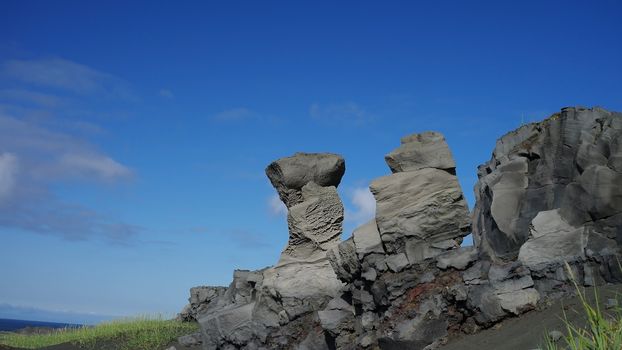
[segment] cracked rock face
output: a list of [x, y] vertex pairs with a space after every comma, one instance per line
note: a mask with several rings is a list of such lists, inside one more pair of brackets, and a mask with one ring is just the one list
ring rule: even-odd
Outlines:
[[[582, 229], [600, 241], [597, 249], [605, 249], [617, 246], [615, 240], [622, 238], [622, 173], [621, 169], [622, 149], [622, 115], [598, 108], [588, 109], [578, 107], [563, 109], [542, 122], [529, 124], [507, 134], [498, 140], [491, 160], [478, 168], [479, 180], [475, 188], [477, 200], [474, 217], [474, 238], [480, 252], [494, 260], [509, 261], [516, 259], [523, 245], [529, 240], [535, 241], [535, 237], [530, 238], [530, 226], [540, 213], [558, 209], [557, 223]], [[609, 244], [603, 244], [608, 238]]]

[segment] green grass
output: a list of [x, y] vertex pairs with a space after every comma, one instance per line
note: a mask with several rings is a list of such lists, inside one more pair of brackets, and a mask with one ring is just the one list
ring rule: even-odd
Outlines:
[[[544, 349], [549, 350], [567, 349], [574, 350], [614, 350], [622, 349], [622, 313], [620, 308], [616, 307], [612, 315], [606, 315], [601, 309], [596, 291], [594, 291], [595, 301], [593, 305], [588, 301], [585, 291], [578, 285], [569, 265], [566, 263], [566, 268], [577, 291], [587, 322], [584, 327], [578, 327], [569, 322], [564, 311], [564, 322], [566, 329], [566, 335], [556, 343], [547, 334], [545, 337]], [[564, 347], [560, 347], [562, 343], [565, 343]]]
[[61, 329], [48, 334], [40, 334], [24, 335], [13, 333], [6, 333], [0, 334], [0, 344], [22, 348], [34, 349], [58, 344], [71, 342], [87, 349], [93, 349], [107, 343], [113, 343], [122, 349], [133, 350], [149, 350], [160, 349], [175, 340], [180, 336], [196, 332], [198, 328], [195, 323], [181, 322], [173, 320], [166, 320], [159, 316], [142, 316], [134, 318], [123, 319], [102, 323], [92, 327], [85, 327], [70, 329]]

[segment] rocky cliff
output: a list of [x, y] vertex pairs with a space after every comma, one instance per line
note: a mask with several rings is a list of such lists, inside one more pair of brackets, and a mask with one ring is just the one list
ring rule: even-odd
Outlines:
[[[346, 168], [343, 159], [338, 155], [298, 153], [270, 164], [265, 171], [288, 210], [289, 242], [276, 266], [257, 271], [237, 271], [229, 288], [201, 287], [192, 288], [190, 302], [180, 317], [199, 320], [204, 349], [433, 349], [443, 344], [452, 333], [472, 333], [535, 308], [545, 307], [547, 300], [571, 293], [570, 274], [585, 286], [622, 282], [622, 274], [617, 264], [622, 242], [622, 114], [589, 108], [566, 108], [541, 122], [526, 125], [500, 138], [489, 162], [479, 167], [474, 214], [470, 215], [455, 174], [455, 163], [443, 136], [432, 131], [403, 137], [400, 146], [385, 156], [391, 174], [372, 181], [370, 188], [378, 204], [375, 219], [356, 229], [348, 240], [340, 241], [343, 208], [336, 189]], [[474, 246], [460, 247], [464, 236], [473, 232]], [[571, 272], [563, 268], [567, 262]]]

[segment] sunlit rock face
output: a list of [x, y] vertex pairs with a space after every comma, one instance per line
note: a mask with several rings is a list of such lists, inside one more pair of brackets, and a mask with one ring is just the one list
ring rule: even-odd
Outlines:
[[[199, 320], [204, 349], [404, 349], [429, 350], [440, 347], [450, 335], [476, 332], [535, 308], [547, 307], [549, 300], [573, 292], [573, 280], [586, 286], [622, 281], [618, 263], [622, 241], [622, 114], [587, 108], [566, 108], [541, 122], [524, 126], [499, 138], [490, 162], [479, 167], [475, 210], [470, 215], [456, 176], [455, 163], [443, 135], [433, 131], [403, 137], [399, 146], [385, 157], [391, 173], [372, 181], [369, 187], [376, 201], [376, 217], [354, 230], [350, 238], [341, 241], [344, 208], [336, 190], [346, 169], [342, 157], [332, 154], [298, 153], [271, 163], [265, 171], [288, 210], [289, 239], [276, 265], [257, 271], [236, 270], [229, 288], [198, 287], [191, 290], [191, 300], [179, 318]], [[471, 217], [475, 246], [460, 246], [464, 236], [471, 232]]]
[[[474, 217], [474, 236], [476, 244], [482, 254], [494, 260], [509, 261], [516, 259], [525, 243], [532, 240], [522, 255], [524, 259], [528, 253], [532, 262], [534, 251], [528, 252], [538, 235], [531, 228], [539, 215], [555, 222], [549, 226], [561, 226], [566, 231], [584, 231], [573, 236], [583, 243], [585, 249], [589, 244], [593, 253], [604, 253], [615, 248], [622, 237], [620, 226], [622, 222], [622, 115], [598, 108], [588, 109], [576, 107], [564, 109], [541, 122], [526, 125], [505, 135], [498, 140], [491, 160], [478, 168], [479, 180], [475, 188], [477, 202]], [[555, 239], [548, 235], [540, 241], [549, 245], [567, 239], [558, 232]], [[541, 213], [556, 210], [555, 215]]]
[[327, 252], [338, 245], [342, 231], [344, 209], [336, 189], [345, 171], [345, 163], [342, 157], [332, 154], [297, 153], [292, 156], [275, 161], [267, 167], [266, 173], [288, 210], [289, 240], [276, 265], [259, 271], [235, 271], [232, 283], [223, 295], [205, 306], [197, 316], [203, 339], [203, 349], [254, 348], [291, 348], [295, 346], [322, 349], [327, 347], [317, 311], [323, 309], [331, 299], [337, 296], [343, 285], [338, 279], [327, 257]]

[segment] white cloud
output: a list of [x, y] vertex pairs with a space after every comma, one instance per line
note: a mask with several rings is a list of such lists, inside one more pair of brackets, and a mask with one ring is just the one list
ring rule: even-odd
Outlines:
[[[109, 109], [114, 109], [115, 118], [124, 113], [113, 102], [127, 102], [135, 99], [124, 80], [81, 64], [58, 58], [54, 59], [12, 60], [0, 63], [0, 78], [6, 87], [0, 90], [0, 228], [59, 236], [71, 240], [102, 239], [117, 244], [130, 244], [136, 235], [144, 230], [140, 227], [122, 222], [97, 212], [78, 203], [69, 203], [53, 191], [58, 182], [67, 183], [77, 179], [88, 180], [90, 185], [122, 181], [133, 176], [132, 170], [112, 156], [104, 152], [85, 137], [92, 135], [103, 135], [104, 130], [87, 118], [108, 118], [112, 115]], [[96, 114], [89, 112], [89, 103], [105, 97], [107, 104], [96, 103]]]
[[283, 202], [279, 198], [278, 194], [273, 194], [268, 200], [268, 208], [271, 215], [276, 216], [286, 216], [287, 214], [287, 208]]
[[107, 180], [131, 176], [132, 173], [130, 169], [107, 156], [96, 154], [66, 154], [61, 157], [60, 163], [69, 170], [79, 174], [90, 176], [95, 176]]
[[0, 111], [0, 164], [0, 227], [18, 229], [36, 233], [57, 235], [70, 240], [82, 240], [99, 237], [115, 243], [126, 243], [128, 238], [134, 236], [143, 229], [101, 215], [93, 210], [74, 203], [67, 203], [53, 194], [52, 187], [56, 182], [69, 180], [78, 177], [97, 182], [105, 181], [109, 182], [124, 179], [132, 175], [132, 171], [124, 165], [98, 150], [88, 141], [63, 132], [51, 130], [34, 122], [29, 122], [15, 118]]
[[56, 107], [62, 104], [62, 98], [52, 95], [24, 89], [2, 89], [0, 92], [0, 99], [17, 101], [24, 102], [50, 108]]
[[133, 98], [127, 83], [121, 79], [110, 74], [99, 71], [85, 65], [60, 58], [50, 58], [46, 59], [24, 60], [10, 60], [3, 63], [2, 68], [2, 74], [13, 79], [29, 84], [44, 87], [49, 87], [71, 91], [80, 94], [90, 94], [97, 93], [125, 98]]
[[368, 187], [360, 187], [352, 190], [350, 194], [350, 201], [354, 208], [354, 210], [346, 210], [346, 220], [354, 223], [358, 225], [366, 223], [375, 217], [376, 207], [376, 201]]
[[358, 126], [369, 123], [374, 119], [372, 114], [356, 103], [352, 102], [345, 102], [347, 103], [337, 104], [322, 105], [315, 103], [310, 106], [309, 113], [312, 118], [320, 122], [344, 124], [350, 126]]
[[18, 164], [17, 157], [10, 153], [6, 153], [0, 154], [0, 202], [11, 194], [12, 190], [15, 185], [16, 179], [15, 179], [18, 169]]

